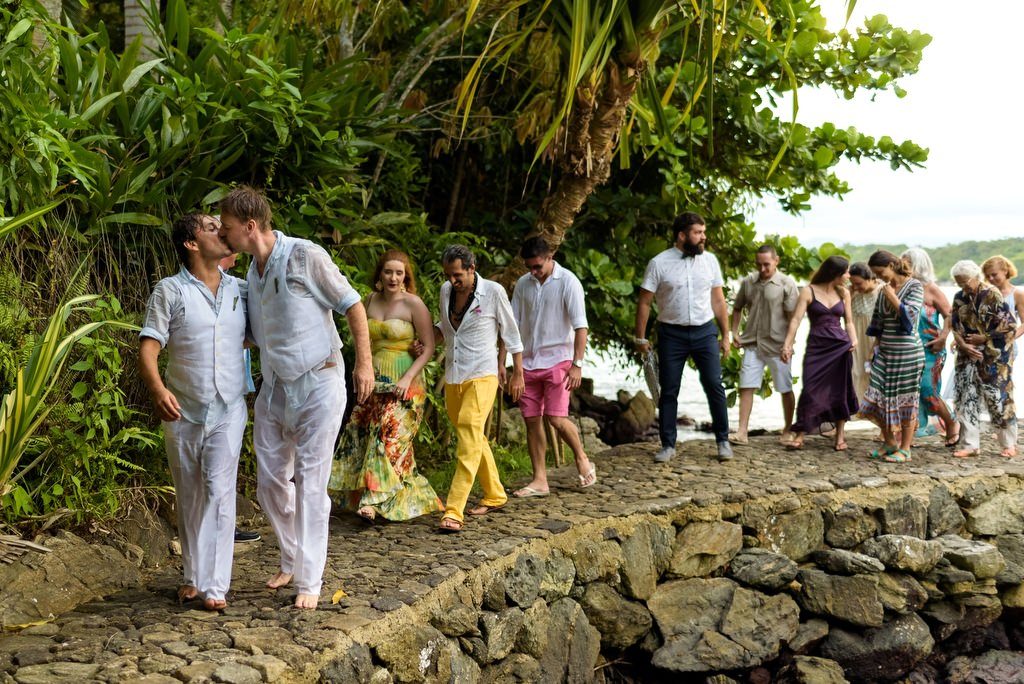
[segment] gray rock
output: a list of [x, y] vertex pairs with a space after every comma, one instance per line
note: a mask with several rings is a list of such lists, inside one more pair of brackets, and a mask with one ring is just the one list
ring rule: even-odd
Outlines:
[[542, 600], [538, 599], [535, 603], [524, 611], [524, 620], [514, 650], [518, 652], [527, 654], [539, 660], [547, 650], [551, 621], [551, 612], [549, 606]]
[[825, 509], [824, 514], [826, 529], [824, 537], [826, 542], [832, 547], [850, 549], [854, 547], [877, 534], [879, 528], [877, 520], [860, 507], [850, 502], [845, 502], [835, 511]]
[[481, 684], [530, 684], [541, 680], [542, 675], [539, 661], [525, 654], [513, 654], [498, 663], [487, 667], [481, 673]]
[[[175, 677], [180, 681], [189, 682], [193, 680], [202, 681], [207, 681], [212, 679], [213, 673], [221, 664], [210, 662], [196, 662], [178, 669], [175, 673]], [[356, 684], [366, 684], [357, 680], [348, 679]]]
[[925, 503], [909, 495], [905, 495], [886, 503], [880, 512], [882, 530], [884, 534], [902, 535], [925, 538], [927, 532], [928, 508]]
[[975, 657], [961, 656], [953, 659], [946, 665], [946, 681], [950, 684], [979, 684], [1001, 682], [1019, 682], [1024, 681], [1024, 654], [1014, 651], [992, 650]]
[[943, 556], [954, 566], [970, 572], [978, 579], [992, 578], [997, 576], [1007, 564], [996, 546], [975, 540], [969, 540], [953, 535], [945, 535], [937, 539], [943, 548]]
[[970, 595], [968, 596], [955, 598], [954, 601], [960, 604], [964, 610], [964, 616], [957, 625], [957, 629], [961, 631], [989, 625], [996, 621], [1002, 613], [1002, 604], [997, 596], [983, 595]]
[[976, 580], [973, 574], [968, 571], [954, 567], [947, 559], [943, 558], [925, 577], [927, 581], [934, 583], [944, 596], [951, 596], [968, 594], [972, 591]]
[[824, 620], [812, 618], [800, 624], [796, 634], [789, 644], [791, 650], [795, 653], [803, 655], [808, 653], [812, 650], [828, 635], [829, 629], [829, 623]]
[[963, 620], [965, 613], [965, 607], [951, 600], [928, 602], [921, 612], [932, 624], [932, 634], [941, 641], [949, 637], [957, 630], [957, 626]]
[[137, 586], [141, 580], [139, 568], [108, 545], [90, 544], [70, 532], [62, 531], [55, 536], [40, 540], [41, 544], [52, 551], [45, 554], [29, 553], [8, 564], [0, 564], [0, 629], [4, 627], [44, 621], [69, 611], [87, 601], [112, 594], [122, 589]]
[[593, 678], [594, 669], [600, 653], [600, 634], [589, 622], [581, 607], [573, 601], [567, 598], [556, 601], [551, 607], [551, 618], [547, 648], [539, 661], [541, 665], [542, 682], [590, 682]]
[[479, 667], [454, 644], [433, 627], [411, 624], [405, 624], [381, 638], [380, 642], [373, 645], [376, 654], [398, 682], [462, 681], [452, 679], [454, 671], [460, 672], [471, 681], [479, 677]]
[[762, 547], [784, 555], [795, 561], [802, 561], [823, 545], [824, 525], [822, 514], [817, 510], [806, 511], [770, 516], [758, 531], [758, 538]]
[[576, 576], [576, 570], [573, 560], [559, 554], [553, 554], [546, 560], [545, 569], [539, 585], [539, 594], [547, 603], [568, 595]]
[[737, 524], [720, 521], [713, 522], [692, 522], [682, 529], [676, 537], [673, 555], [670, 562], [668, 571], [670, 575], [681, 578], [706, 576], [725, 565], [742, 547], [742, 528]]
[[17, 669], [14, 680], [21, 684], [52, 684], [56, 682], [84, 682], [93, 677], [100, 670], [100, 665], [89, 663], [78, 663], [58, 662], [45, 664], [33, 665]]
[[655, 651], [652, 661], [655, 666], [676, 672], [701, 672], [727, 670], [751, 667], [777, 655], [781, 643], [795, 637], [798, 627], [799, 609], [789, 596], [769, 596], [746, 589], [725, 578], [677, 580], [660, 585], [648, 605], [666, 642]]
[[997, 536], [1009, 533], [1019, 533], [1024, 532], [1024, 490], [1014, 492], [1001, 492], [982, 502], [968, 511], [966, 526], [967, 530], [973, 534], [985, 536]]
[[925, 622], [915, 613], [899, 616], [882, 626], [857, 633], [834, 627], [821, 646], [821, 656], [837, 661], [842, 666], [848, 678], [855, 681], [895, 679], [911, 671], [917, 664], [931, 653], [934, 641]]
[[188, 663], [185, 659], [173, 656], [163, 653], [159, 653], [154, 655], [143, 658], [138, 664], [138, 670], [144, 674], [155, 673], [160, 673], [164, 674], [173, 672]]
[[815, 552], [812, 556], [814, 562], [824, 570], [833, 573], [848, 575], [877, 573], [884, 571], [885, 567], [882, 562], [873, 557], [851, 551], [840, 549], [829, 549]]
[[704, 684], [740, 684], [737, 680], [727, 676], [719, 674], [707, 677], [704, 680]]
[[941, 485], [932, 489], [929, 495], [928, 514], [928, 538], [934, 538], [946, 534], [956, 534], [962, 529], [966, 520], [960, 508], [946, 487]]
[[879, 597], [885, 609], [896, 613], [903, 614], [919, 610], [928, 601], [928, 592], [913, 576], [900, 573], [887, 573], [878, 574], [878, 581]]
[[259, 671], [254, 668], [242, 664], [238, 662], [229, 662], [221, 665], [213, 672], [212, 679], [216, 682], [221, 682], [225, 684], [261, 684], [263, 679]]
[[[264, 682], [277, 682], [288, 669], [288, 664], [276, 657], [266, 654], [250, 656], [249, 658], [238, 661], [242, 664], [251, 667], [257, 671]], [[364, 651], [367, 657], [369, 657], [369, 649], [363, 644], [359, 644]], [[345, 681], [354, 681], [350, 679]]]
[[746, 585], [772, 592], [780, 590], [796, 578], [798, 570], [796, 563], [783, 555], [759, 548], [750, 548], [739, 552], [730, 562], [727, 575]]
[[266, 653], [282, 659], [292, 667], [299, 669], [313, 658], [310, 649], [294, 643], [292, 633], [285, 629], [278, 627], [257, 627], [240, 629], [233, 632], [234, 648], [243, 650]]
[[479, 611], [463, 603], [456, 603], [440, 611], [430, 622], [443, 634], [450, 637], [457, 637], [469, 634], [475, 635], [479, 633], [478, 629]]
[[544, 561], [531, 554], [522, 554], [516, 560], [506, 579], [506, 593], [510, 601], [514, 604], [524, 608], [532, 604], [539, 594], [541, 580], [545, 571], [545, 565]]
[[866, 541], [861, 546], [861, 552], [881, 560], [888, 569], [907, 571], [916, 574], [925, 574], [935, 567], [942, 557], [942, 546], [936, 541], [925, 541], [915, 537], [900, 535], [884, 535]]
[[627, 600], [607, 584], [599, 583], [588, 584], [582, 600], [582, 605], [589, 621], [601, 634], [601, 644], [606, 647], [623, 650], [633, 645], [650, 630], [653, 623], [650, 612], [641, 604]]
[[879, 595], [877, 575], [840, 576], [828, 574], [816, 569], [808, 568], [800, 570], [799, 577], [801, 587], [798, 599], [800, 606], [809, 612], [832, 617], [861, 626], [878, 626], [883, 623], [884, 609]]
[[835, 661], [822, 658], [802, 656], [796, 656], [793, 661], [779, 672], [776, 680], [777, 684], [845, 684], [849, 681], [845, 678], [843, 668]]
[[622, 551], [620, 545], [613, 541], [604, 541], [598, 542], [583, 540], [573, 551], [572, 558], [575, 565], [577, 582], [584, 583], [601, 580], [617, 580], [619, 570], [622, 564]]
[[1018, 534], [1007, 534], [996, 538], [995, 542], [1006, 563], [1006, 567], [997, 577], [997, 581], [1002, 584], [1019, 584], [1024, 581], [1024, 535]]
[[490, 663], [506, 657], [511, 653], [523, 623], [523, 611], [518, 608], [514, 607], [495, 613], [485, 612], [480, 619], [480, 627], [481, 637], [485, 650], [477, 660], [483, 664]]
[[504, 610], [507, 606], [507, 594], [506, 590], [505, 577], [500, 574], [495, 574], [486, 582], [483, 599], [483, 607], [488, 610], [495, 611]]
[[621, 543], [623, 557], [622, 566], [622, 580], [624, 592], [632, 598], [646, 600], [653, 594], [661, 572], [666, 569], [671, 558], [673, 541], [675, 536], [672, 526], [661, 526], [647, 522], [639, 523], [633, 533]]
[[320, 680], [326, 682], [349, 682], [353, 684], [369, 684], [375, 668], [370, 650], [366, 644], [354, 643], [332, 659], [320, 669]]
[[961, 505], [967, 508], [973, 508], [988, 500], [998, 492], [998, 483], [988, 480], [979, 480], [969, 485], [958, 498]]

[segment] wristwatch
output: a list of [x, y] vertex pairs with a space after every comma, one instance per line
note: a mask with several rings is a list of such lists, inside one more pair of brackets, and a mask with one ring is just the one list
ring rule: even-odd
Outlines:
[[572, 361], [572, 365], [578, 368], [582, 369], [583, 365], [583, 360], [581, 359], [575, 359]]

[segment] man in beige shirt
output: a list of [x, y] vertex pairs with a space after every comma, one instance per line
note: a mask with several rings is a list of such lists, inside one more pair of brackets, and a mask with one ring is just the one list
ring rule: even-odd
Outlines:
[[[774, 388], [782, 396], [784, 427], [780, 441], [784, 444], [791, 440], [790, 431], [795, 404], [790, 363], [781, 360], [781, 347], [786, 337], [791, 316], [795, 308], [799, 294], [795, 281], [778, 270], [779, 258], [773, 246], [765, 243], [757, 251], [755, 259], [758, 270], [743, 279], [737, 292], [731, 317], [734, 345], [744, 350], [739, 385], [739, 423], [737, 431], [730, 441], [743, 446], [748, 443], [748, 428], [754, 394], [761, 386], [765, 367], [770, 370]], [[747, 313], [742, 333], [738, 329], [745, 309]]]

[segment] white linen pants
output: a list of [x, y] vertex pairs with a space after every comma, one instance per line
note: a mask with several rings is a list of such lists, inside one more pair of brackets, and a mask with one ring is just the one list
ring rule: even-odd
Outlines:
[[334, 449], [346, 405], [345, 383], [341, 364], [317, 372], [318, 383], [301, 405], [288, 409], [283, 384], [278, 380], [270, 390], [271, 396], [267, 398], [268, 384], [264, 384], [256, 404], [254, 419], [254, 445], [257, 458], [257, 499], [270, 521], [279, 542], [281, 572], [292, 574], [297, 593], [319, 595], [326, 561], [329, 519], [331, 504], [327, 491]]
[[238, 401], [217, 424], [209, 427], [181, 419], [171, 422], [163, 422], [166, 452], [175, 489], [179, 539], [181, 543], [184, 583], [195, 587], [203, 598], [223, 600], [230, 586], [236, 511], [236, 476], [247, 411], [245, 401]]

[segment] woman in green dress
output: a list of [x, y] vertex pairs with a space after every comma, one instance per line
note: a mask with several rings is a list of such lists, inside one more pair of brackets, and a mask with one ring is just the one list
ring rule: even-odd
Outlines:
[[867, 264], [882, 283], [874, 314], [867, 333], [879, 339], [872, 363], [870, 381], [859, 414], [881, 427], [885, 446], [872, 452], [871, 457], [891, 462], [905, 462], [911, 459], [910, 450], [916, 426], [919, 404], [921, 375], [924, 367], [924, 352], [918, 332], [918, 321], [923, 304], [924, 289], [921, 283], [912, 277], [909, 264], [888, 251], [880, 250], [872, 254]]
[[[337, 503], [356, 512], [366, 521], [373, 522], [377, 515], [392, 521], [406, 520], [443, 509], [436, 494], [426, 479], [416, 471], [412, 446], [422, 417], [425, 398], [422, 370], [434, 354], [433, 324], [428, 309], [416, 293], [414, 273], [408, 256], [399, 250], [388, 250], [379, 258], [374, 275], [374, 291], [365, 299], [376, 382], [374, 392], [368, 400], [354, 409], [337, 447], [328, 489]], [[422, 342], [423, 352], [414, 359], [408, 351], [416, 338]]]

